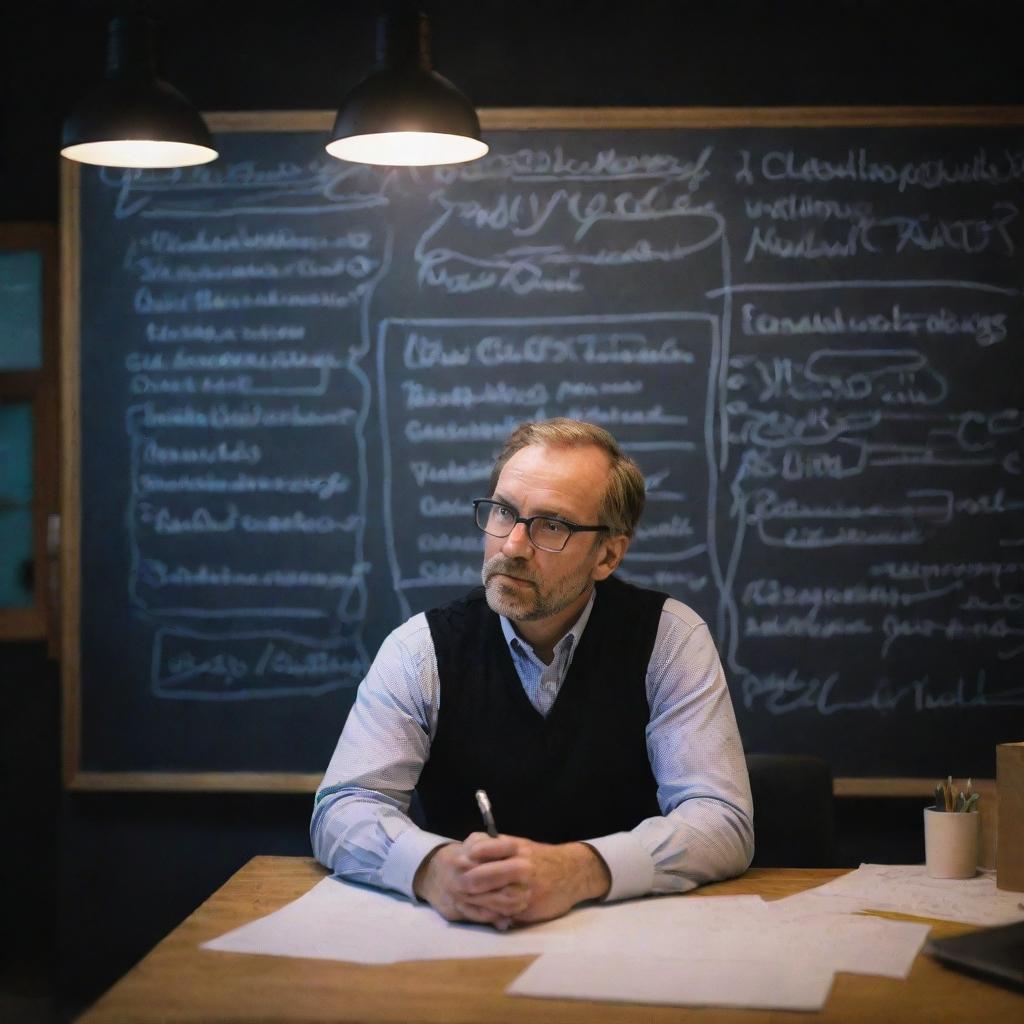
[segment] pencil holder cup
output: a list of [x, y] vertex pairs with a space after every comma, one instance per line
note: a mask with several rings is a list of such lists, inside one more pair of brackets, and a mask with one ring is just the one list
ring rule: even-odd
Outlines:
[[924, 809], [925, 851], [927, 874], [934, 878], [969, 878], [975, 876], [978, 857], [979, 814], [974, 811], [964, 813], [940, 811], [930, 807]]

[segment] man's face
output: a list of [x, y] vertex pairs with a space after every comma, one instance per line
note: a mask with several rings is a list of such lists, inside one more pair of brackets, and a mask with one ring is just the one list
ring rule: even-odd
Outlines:
[[[557, 615], [576, 603], [582, 609], [594, 581], [610, 575], [625, 549], [625, 538], [610, 538], [606, 532], [574, 534], [560, 553], [537, 549], [528, 538], [525, 525], [520, 522], [506, 539], [486, 535], [482, 576], [489, 608], [513, 621], [531, 622]], [[504, 466], [492, 497], [515, 510], [519, 516], [552, 515], [580, 525], [598, 525], [600, 507], [608, 481], [609, 458], [601, 449], [591, 446], [574, 448], [531, 445], [517, 451]]]

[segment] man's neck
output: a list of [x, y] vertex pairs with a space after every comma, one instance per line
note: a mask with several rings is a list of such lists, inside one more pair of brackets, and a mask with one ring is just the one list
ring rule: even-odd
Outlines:
[[543, 619], [526, 621], [511, 620], [514, 629], [531, 647], [538, 658], [545, 664], [551, 664], [554, 656], [554, 649], [561, 640], [573, 627], [586, 607], [593, 592], [593, 585], [576, 600], [557, 614]]

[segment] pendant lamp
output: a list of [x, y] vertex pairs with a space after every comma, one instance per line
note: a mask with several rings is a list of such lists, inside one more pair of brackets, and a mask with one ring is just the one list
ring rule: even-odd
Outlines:
[[337, 158], [360, 163], [397, 166], [426, 166], [466, 162], [483, 156], [489, 148], [480, 138], [480, 121], [470, 101], [450, 82], [432, 69], [428, 20], [422, 12], [380, 18], [377, 29], [376, 70], [350, 91], [339, 109], [326, 151]]
[[108, 30], [106, 81], [74, 107], [64, 124], [61, 154], [74, 161], [97, 165], [138, 168], [171, 168], [205, 163], [218, 158], [203, 118], [181, 93], [156, 75], [153, 21], [139, 14], [113, 18]]

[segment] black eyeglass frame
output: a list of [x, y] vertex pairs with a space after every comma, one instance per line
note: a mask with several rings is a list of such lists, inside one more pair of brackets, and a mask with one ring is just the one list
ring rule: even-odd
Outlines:
[[[490, 499], [474, 499], [472, 503], [474, 508], [474, 520], [478, 528], [487, 535], [502, 538], [510, 536], [516, 525], [523, 523], [531, 544], [539, 549], [553, 553], [559, 553], [564, 550], [573, 535], [580, 532], [598, 532], [611, 530], [607, 525], [580, 525], [556, 516], [549, 515], [519, 516], [516, 509], [506, 503]], [[492, 533], [479, 524], [480, 506], [493, 506], [507, 509], [516, 515], [507, 533], [502, 534]], [[539, 520], [555, 522], [566, 528], [569, 532], [560, 548], [551, 548], [537, 542], [532, 534], [532, 524]]]

